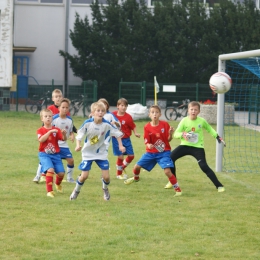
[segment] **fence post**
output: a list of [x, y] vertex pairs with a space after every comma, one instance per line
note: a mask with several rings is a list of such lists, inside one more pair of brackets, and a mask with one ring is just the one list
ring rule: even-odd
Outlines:
[[143, 81], [142, 84], [142, 105], [145, 106], [146, 104], [146, 81]]
[[196, 101], [199, 101], [198, 90], [199, 92], [199, 83], [196, 83]]

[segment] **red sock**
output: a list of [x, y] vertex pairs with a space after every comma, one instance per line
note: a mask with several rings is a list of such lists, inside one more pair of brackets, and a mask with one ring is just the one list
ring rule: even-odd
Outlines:
[[134, 177], [135, 180], [139, 180], [140, 168], [139, 170], [135, 169], [133, 169]]
[[122, 167], [123, 163], [123, 159], [118, 158], [117, 161], [116, 165], [117, 171], [117, 175], [122, 175], [122, 169], [123, 171]]
[[123, 162], [122, 170], [123, 169], [124, 169], [133, 161], [134, 157], [134, 155], [128, 155]]
[[46, 186], [47, 192], [49, 192], [53, 191], [53, 177], [54, 173], [52, 172], [47, 171], [46, 178]]
[[176, 190], [174, 191], [181, 192], [181, 190], [178, 184], [176, 177], [172, 174], [172, 175], [169, 179], [169, 180], [173, 186], [173, 188]]
[[64, 174], [61, 178], [60, 176], [56, 174], [56, 180], [55, 184], [58, 185], [60, 185], [64, 177]]

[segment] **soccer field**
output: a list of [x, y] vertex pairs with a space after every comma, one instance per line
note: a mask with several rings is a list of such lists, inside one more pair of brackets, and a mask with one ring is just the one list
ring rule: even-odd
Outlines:
[[[217, 173], [217, 177], [224, 184], [226, 191], [220, 194], [199, 167], [194, 159], [188, 156], [177, 161], [177, 177], [184, 194], [180, 197], [173, 197], [175, 191], [163, 189], [168, 180], [158, 165], [151, 172], [141, 171], [140, 182], [126, 185], [116, 178], [115, 158], [112, 154], [112, 146], [109, 154], [111, 183], [109, 188], [111, 196], [111, 201], [104, 201], [100, 178], [101, 172], [95, 164], [91, 170], [89, 179], [85, 183], [77, 200], [68, 201], [75, 184], [63, 183], [64, 194], [57, 194], [54, 199], [47, 198], [45, 184], [36, 184], [32, 182], [38, 163], [38, 144], [36, 131], [41, 125], [39, 115], [33, 115], [23, 112], [0, 112], [0, 164], [1, 192], [1, 248], [0, 259], [54, 259], [109, 259], [113, 260], [130, 259], [206, 259], [260, 259], [260, 226], [259, 222], [260, 174], [238, 173]], [[208, 163], [215, 170], [215, 161], [216, 141], [205, 132], [205, 147]], [[135, 159], [126, 170], [129, 177], [132, 177], [132, 168], [145, 150], [143, 139], [132, 136], [132, 141], [135, 152]], [[81, 160], [81, 153], [74, 151], [75, 144], [69, 142], [75, 161], [74, 179], [80, 172], [77, 168]], [[143, 134], [143, 126], [148, 121], [136, 121], [138, 133]], [[74, 117], [74, 123], [78, 128], [84, 119], [80, 117]], [[179, 144], [179, 140], [171, 140], [172, 149]], [[173, 127], [177, 127], [177, 122], [170, 122]]]

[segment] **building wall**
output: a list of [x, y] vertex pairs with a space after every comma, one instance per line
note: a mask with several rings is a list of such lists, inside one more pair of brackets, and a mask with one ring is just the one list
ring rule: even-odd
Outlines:
[[0, 88], [3, 87], [11, 87], [12, 85], [12, 57], [13, 35], [13, 0], [1, 0], [0, 3]]
[[[31, 3], [25, 3], [15, 2], [14, 13], [14, 46], [33, 47], [37, 47], [36, 51], [32, 53], [15, 53], [16, 56], [28, 56], [30, 60], [29, 69], [29, 75], [35, 78], [39, 84], [49, 84], [53, 78], [55, 84], [64, 84], [65, 74], [64, 65], [64, 58], [59, 55], [59, 50], [66, 50], [66, 36], [65, 32], [66, 28], [66, 22], [68, 22], [69, 29], [73, 30], [75, 18], [75, 13], [78, 12], [82, 18], [91, 14], [89, 5], [81, 5], [73, 6], [69, 5], [69, 12], [67, 17], [66, 8], [66, 0], [63, 0], [64, 4], [47, 5]], [[81, 83], [81, 79], [73, 76], [73, 71], [69, 67], [68, 76], [68, 80], [69, 84], [77, 84]], [[71, 43], [70, 39], [68, 39], [67, 51], [71, 54], [75, 54], [77, 53]], [[29, 84], [35, 84], [34, 80], [29, 77]]]

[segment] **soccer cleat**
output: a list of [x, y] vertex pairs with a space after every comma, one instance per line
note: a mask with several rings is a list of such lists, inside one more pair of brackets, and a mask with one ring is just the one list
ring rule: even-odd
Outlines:
[[35, 176], [33, 180], [33, 182], [37, 183], [38, 185], [40, 178], [39, 176]]
[[75, 188], [70, 196], [70, 200], [76, 200], [80, 192], [78, 190], [77, 192]]
[[104, 200], [108, 201], [109, 199], [110, 201], [110, 196], [108, 188], [106, 189], [102, 188], [104, 193]]
[[175, 193], [174, 197], [181, 196], [182, 194], [182, 192], [175, 191], [177, 192]]
[[116, 179], [125, 180], [127, 179], [127, 175], [123, 174], [125, 175], [122, 174], [120, 175], [115, 176], [118, 178]]
[[170, 189], [174, 187], [173, 186], [170, 181], [169, 181], [164, 188], [166, 189]]
[[67, 178], [67, 182], [70, 183], [75, 183], [75, 180], [72, 178]]
[[130, 178], [124, 181], [124, 184], [128, 185], [133, 183], [134, 182], [138, 182], [139, 180], [138, 178], [137, 180], [133, 177], [131, 178]]
[[63, 193], [62, 185], [59, 185], [55, 184], [55, 185], [57, 192], [62, 193]]
[[225, 190], [225, 188], [223, 187], [218, 187], [218, 192], [224, 192]]
[[54, 196], [54, 192], [52, 191], [50, 192], [49, 193], [48, 191], [47, 196], [53, 198], [56, 196]]
[[41, 176], [39, 182], [39, 183], [46, 182], [46, 176]]

